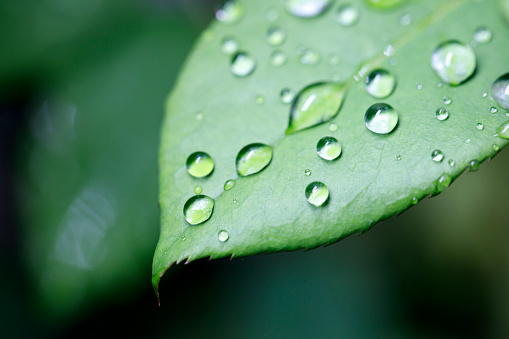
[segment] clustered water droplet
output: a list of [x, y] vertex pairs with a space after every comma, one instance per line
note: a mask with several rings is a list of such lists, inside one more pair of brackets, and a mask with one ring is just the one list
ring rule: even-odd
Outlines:
[[509, 121], [507, 121], [499, 126], [496, 131], [498, 136], [499, 137], [503, 139], [509, 139]]
[[236, 165], [237, 171], [240, 176], [248, 176], [260, 172], [268, 166], [272, 159], [273, 150], [272, 147], [261, 143], [254, 143], [246, 146], [241, 149], [238, 154], [236, 160]]
[[280, 95], [281, 102], [288, 104], [292, 102], [295, 96], [295, 93], [291, 90], [288, 88], [283, 88], [285, 89], [281, 90]]
[[474, 159], [475, 160], [471, 160], [468, 167], [469, 172], [474, 172], [478, 170], [480, 165], [479, 161]]
[[431, 58], [431, 66], [440, 78], [445, 82], [453, 86], [458, 85], [467, 80], [474, 72], [476, 68], [476, 60], [475, 53], [469, 45], [455, 40], [450, 40], [439, 45], [433, 52]]
[[192, 225], [197, 225], [202, 223], [209, 219], [212, 214], [215, 202], [213, 199], [205, 195], [196, 195], [188, 199], [184, 206], [184, 216], [187, 222]]
[[333, 137], [328, 136], [320, 139], [317, 144], [317, 152], [320, 157], [325, 160], [329, 160], [329, 161], [337, 159], [340, 155], [342, 149], [340, 144], [337, 139]]
[[327, 201], [329, 196], [329, 192], [327, 186], [321, 182], [316, 181], [311, 183], [306, 187], [305, 192], [305, 196], [308, 202], [313, 205], [318, 207], [323, 205]]
[[369, 73], [365, 80], [365, 88], [368, 93], [372, 96], [379, 99], [387, 97], [391, 95], [395, 88], [396, 84], [396, 80], [394, 76], [389, 72], [385, 70], [381, 69], [376, 69]]
[[378, 134], [387, 134], [393, 131], [397, 126], [399, 117], [397, 111], [391, 106], [385, 103], [376, 103], [368, 108], [365, 114], [365, 123], [367, 128], [371, 131]]
[[211, 156], [204, 152], [195, 152], [188, 157], [186, 163], [187, 170], [189, 174], [195, 177], [199, 178], [208, 176], [212, 172], [214, 168], [214, 164], [213, 160]]

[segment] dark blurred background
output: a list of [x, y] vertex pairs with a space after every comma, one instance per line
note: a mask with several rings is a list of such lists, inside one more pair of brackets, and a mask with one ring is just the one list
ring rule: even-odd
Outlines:
[[508, 179], [509, 151], [504, 151], [476, 172], [464, 175], [441, 195], [425, 201], [360, 236], [353, 236], [334, 245], [307, 252], [273, 254], [230, 260], [200, 261], [171, 268], [163, 279], [161, 287], [162, 306], [158, 307], [151, 285], [151, 262], [159, 231], [157, 152], [164, 102], [195, 39], [210, 22], [220, 1], [192, 0], [24, 0], [3, 0], [0, 6], [0, 267], [0, 329], [2, 337], [138, 336], [247, 338], [274, 337], [509, 337], [509, 327], [509, 186]]

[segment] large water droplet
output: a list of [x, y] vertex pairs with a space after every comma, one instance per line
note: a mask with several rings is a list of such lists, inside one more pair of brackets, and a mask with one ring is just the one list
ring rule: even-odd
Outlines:
[[222, 242], [226, 242], [229, 238], [229, 233], [225, 230], [220, 230], [218, 233], [218, 240]]
[[493, 106], [493, 107], [490, 108], [490, 112], [493, 113], [497, 113], [498, 111], [498, 109], [497, 108]]
[[277, 50], [272, 53], [270, 61], [272, 65], [276, 67], [280, 67], [284, 65], [287, 61], [287, 58], [283, 52]]
[[498, 136], [499, 137], [503, 139], [509, 139], [509, 121], [507, 121], [499, 126], [496, 131]]
[[235, 180], [231, 179], [229, 180], [227, 180], [224, 185], [224, 190], [227, 191], [231, 190], [235, 185]]
[[271, 28], [270, 28], [267, 34], [267, 43], [272, 46], [279, 46], [283, 44], [286, 39], [286, 34], [281, 28], [277, 27], [273, 27]]
[[403, 3], [406, 0], [367, 0], [367, 3], [373, 7], [383, 9], [387, 9], [395, 7]]
[[367, 93], [376, 98], [385, 98], [392, 94], [395, 88], [396, 83], [396, 79], [392, 74], [385, 70], [381, 69], [376, 69], [369, 73], [365, 80], [365, 86]]
[[204, 222], [209, 219], [212, 214], [214, 206], [215, 200], [205, 195], [196, 195], [187, 200], [184, 206], [183, 213], [184, 211], [184, 216], [187, 222], [192, 225], [196, 225]]
[[431, 155], [433, 161], [438, 163], [443, 161], [444, 157], [443, 153], [442, 151], [437, 149], [432, 152]]
[[341, 153], [341, 146], [337, 139], [333, 137], [328, 136], [320, 139], [317, 144], [317, 152], [320, 157], [325, 160], [333, 160], [339, 157]]
[[226, 55], [232, 55], [237, 52], [239, 48], [239, 44], [234, 38], [230, 37], [225, 37], [227, 38], [224, 38], [221, 44], [221, 52]]
[[250, 56], [244, 52], [239, 52], [232, 57], [230, 68], [231, 72], [235, 75], [239, 77], [243, 77], [247, 76], [252, 73], [255, 69], [256, 65], [256, 61]]
[[441, 192], [446, 188], [449, 186], [452, 181], [452, 177], [449, 174], [445, 173], [441, 175], [439, 179], [434, 182], [436, 189], [435, 195]]
[[442, 121], [446, 120], [449, 116], [449, 112], [444, 108], [440, 108], [436, 110], [436, 118], [441, 121]]
[[236, 158], [236, 163], [237, 171], [240, 176], [246, 176], [251, 175], [257, 173], [261, 171], [268, 166], [272, 158], [273, 151], [272, 147], [261, 143], [253, 143], [242, 148], [239, 152]]
[[365, 114], [365, 119], [366, 127], [371, 131], [378, 134], [387, 134], [393, 131], [397, 125], [398, 121], [398, 114], [396, 110], [391, 106], [385, 103], [376, 103], [368, 108]]
[[211, 156], [204, 152], [195, 152], [188, 157], [186, 163], [187, 170], [189, 174], [195, 177], [199, 178], [207, 176], [211, 173], [214, 168], [214, 164], [213, 160]]
[[295, 93], [291, 90], [287, 88], [285, 88], [281, 91], [280, 96], [282, 102], [287, 104], [292, 102], [295, 96]]
[[476, 68], [476, 58], [474, 52], [470, 46], [458, 41], [452, 40], [440, 44], [433, 52], [431, 58], [431, 65], [439, 77], [445, 82], [451, 85], [458, 85], [467, 80], [474, 72]]
[[236, 1], [228, 1], [219, 9], [215, 12], [217, 20], [226, 24], [233, 24], [238, 22], [243, 16], [244, 10], [242, 5]]
[[506, 73], [495, 80], [491, 87], [491, 94], [494, 100], [501, 106], [509, 110], [509, 73]]
[[491, 41], [493, 36], [492, 32], [487, 28], [485, 26], [481, 26], [477, 28], [474, 34], [474, 40], [479, 43], [487, 43]]
[[315, 17], [321, 14], [326, 11], [330, 4], [332, 0], [284, 0], [285, 6], [289, 13], [299, 17], [304, 17], [306, 18]]
[[347, 27], [352, 26], [358, 22], [359, 18], [359, 11], [354, 7], [350, 5], [344, 5], [340, 7], [339, 8], [335, 15], [335, 21], [341, 25]]
[[327, 201], [329, 196], [329, 192], [327, 186], [321, 182], [316, 181], [311, 183], [306, 187], [305, 191], [305, 195], [308, 202], [313, 205], [318, 207], [323, 205]]
[[343, 85], [332, 83], [316, 83], [302, 89], [293, 103], [290, 112], [289, 128], [285, 131], [287, 135], [329, 121], [337, 115], [342, 105], [345, 94], [345, 90]]

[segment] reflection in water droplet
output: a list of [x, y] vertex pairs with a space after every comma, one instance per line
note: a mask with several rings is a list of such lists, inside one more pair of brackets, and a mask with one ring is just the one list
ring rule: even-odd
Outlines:
[[309, 169], [305, 169], [304, 172], [306, 176], [310, 176], [311, 174], [311, 170]]
[[246, 176], [254, 174], [259, 172], [266, 168], [269, 164], [272, 158], [273, 151], [272, 147], [261, 143], [253, 143], [242, 148], [239, 152], [236, 158], [236, 163], [237, 171], [240, 176]]
[[402, 16], [401, 15], [400, 21], [400, 25], [403, 26], [409, 26], [412, 22], [412, 15], [409, 13], [407, 13]]
[[218, 240], [222, 242], [226, 242], [229, 238], [229, 234], [228, 232], [224, 230], [220, 230], [218, 233]]
[[439, 179], [434, 182], [436, 189], [435, 194], [437, 194], [441, 192], [446, 188], [449, 186], [452, 181], [452, 177], [449, 174], [445, 173], [441, 175]]
[[227, 191], [231, 190], [235, 185], [235, 180], [231, 179], [229, 180], [227, 180], [224, 185], [224, 190]]
[[303, 55], [301, 56], [300, 61], [302, 64], [309, 65], [316, 65], [320, 63], [322, 58], [320, 54], [320, 53], [317, 52], [311, 49], [307, 49]]
[[456, 165], [455, 161], [451, 159], [451, 160], [448, 161], [448, 162], [450, 166], [450, 167], [454, 167]]
[[239, 77], [244, 77], [249, 75], [255, 70], [256, 64], [255, 60], [246, 53], [240, 52], [233, 56], [230, 66], [230, 71], [235, 75]]
[[376, 103], [368, 108], [365, 114], [365, 119], [366, 127], [371, 131], [378, 134], [387, 134], [393, 131], [397, 125], [398, 121], [398, 114], [396, 110], [391, 106], [385, 103]]
[[437, 162], [442, 162], [443, 158], [444, 160], [444, 156], [442, 152], [443, 151], [441, 151], [437, 149], [432, 152], [431, 155], [433, 161], [439, 163]]
[[509, 73], [506, 73], [495, 80], [491, 87], [491, 94], [494, 100], [501, 106], [509, 110]]
[[477, 123], [476, 128], [480, 131], [482, 131], [484, 129], [484, 125], [481, 123]]
[[244, 11], [242, 5], [235, 1], [227, 1], [222, 8], [218, 9], [215, 14], [217, 19], [221, 22], [227, 24], [233, 24], [238, 22], [243, 17]]
[[272, 65], [276, 67], [280, 67], [284, 65], [287, 62], [287, 58], [281, 51], [277, 51], [277, 50], [272, 53], [270, 61]]
[[195, 152], [188, 157], [186, 163], [187, 170], [189, 174], [195, 177], [199, 178], [207, 176], [212, 172], [214, 168], [214, 164], [213, 160], [211, 156], [204, 152]]
[[491, 41], [493, 36], [492, 32], [487, 28], [485, 26], [481, 26], [477, 28], [474, 34], [474, 40], [479, 43], [487, 43]]
[[469, 172], [474, 172], [478, 170], [480, 165], [478, 160], [473, 159], [475, 160], [471, 160], [468, 167]]
[[439, 77], [445, 82], [453, 86], [458, 85], [465, 81], [474, 73], [476, 66], [476, 58], [474, 52], [470, 46], [458, 41], [452, 40], [441, 44], [433, 51], [431, 58], [431, 65]]
[[281, 102], [287, 104], [292, 102], [295, 96], [295, 93], [291, 90], [287, 88], [285, 88], [281, 91], [280, 96]]
[[201, 194], [202, 192], [202, 187], [200, 186], [195, 186], [194, 191], [195, 194]]
[[312, 182], [306, 187], [305, 191], [305, 195], [308, 202], [313, 205], [318, 207], [323, 205], [327, 200], [329, 196], [329, 192], [327, 186], [321, 182]]
[[452, 99], [448, 98], [450, 97], [445, 96], [443, 99], [444, 100], [444, 104], [448, 105], [452, 103]]
[[272, 46], [279, 46], [283, 44], [285, 42], [286, 38], [286, 34], [281, 28], [277, 27], [274, 27], [270, 28], [267, 34], [267, 43]]
[[509, 139], [509, 121], [507, 121], [499, 126], [496, 131], [499, 137], [503, 139]]
[[340, 7], [339, 8], [335, 15], [335, 21], [341, 25], [347, 27], [352, 26], [358, 22], [359, 18], [359, 11], [354, 7], [350, 5], [344, 5]]
[[221, 44], [221, 52], [226, 55], [232, 55], [237, 52], [239, 48], [239, 44], [234, 38], [230, 37], [225, 37], [227, 38], [224, 38]]
[[395, 88], [396, 84], [396, 80], [394, 76], [386, 70], [380, 69], [376, 69], [369, 73], [365, 80], [365, 88], [368, 93], [372, 96], [376, 98], [385, 98], [391, 95]]
[[328, 136], [320, 139], [317, 144], [317, 152], [320, 157], [325, 160], [332, 160], [336, 159], [340, 156], [341, 152], [341, 146], [337, 139], [333, 137]]
[[287, 135], [329, 121], [337, 115], [342, 105], [345, 93], [344, 86], [340, 84], [330, 83], [316, 83], [302, 89], [293, 103], [290, 112], [290, 117], [289, 126], [286, 132]]
[[440, 108], [436, 110], [436, 118], [441, 121], [442, 121], [446, 120], [449, 116], [449, 112], [444, 108]]
[[260, 95], [256, 95], [255, 99], [258, 104], [262, 104], [265, 103], [265, 97], [263, 95], [259, 94]]
[[326, 11], [330, 4], [332, 0], [284, 0], [285, 6], [289, 13], [299, 17], [308, 18], [315, 17], [321, 14]]
[[187, 200], [184, 206], [183, 213], [184, 211], [184, 216], [187, 222], [192, 225], [196, 225], [204, 222], [209, 219], [212, 214], [215, 202], [213, 199], [205, 195], [196, 195]]
[[335, 123], [331, 123], [329, 126], [329, 131], [332, 131], [333, 132], [337, 130], [338, 128], [338, 127]]

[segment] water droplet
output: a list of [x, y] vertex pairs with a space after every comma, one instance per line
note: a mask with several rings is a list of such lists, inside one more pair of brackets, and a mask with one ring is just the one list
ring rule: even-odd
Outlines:
[[444, 108], [440, 108], [436, 110], [436, 118], [441, 121], [442, 121], [446, 120], [449, 116], [449, 112]]
[[484, 125], [482, 123], [478, 123], [477, 122], [476, 127], [479, 131], [482, 131], [484, 129]]
[[365, 80], [365, 88], [368, 93], [372, 96], [376, 98], [385, 98], [391, 95], [395, 88], [396, 84], [396, 80], [394, 76], [386, 70], [380, 69], [376, 69], [369, 73]]
[[465, 141], [466, 144], [470, 144], [471, 143], [471, 139], [469, 138], [468, 137]]
[[327, 186], [321, 182], [313, 182], [308, 185], [305, 190], [305, 195], [308, 202], [313, 205], [318, 207], [323, 205], [327, 201], [329, 196], [329, 192]]
[[235, 180], [231, 179], [229, 180], [227, 180], [224, 185], [224, 190], [227, 191], [231, 190], [235, 185]]
[[194, 191], [195, 194], [201, 194], [202, 192], [202, 187], [200, 186], [195, 186]]
[[431, 155], [433, 161], [438, 163], [443, 161], [444, 157], [443, 152], [437, 149], [432, 152]]
[[233, 24], [238, 22], [243, 16], [244, 10], [241, 4], [236, 1], [227, 1], [222, 8], [218, 9], [215, 14], [217, 19], [221, 22], [227, 24]]
[[468, 167], [469, 172], [474, 172], [478, 170], [480, 165], [479, 161], [475, 160], [471, 160]]
[[306, 176], [310, 176], [311, 174], [311, 170], [309, 169], [305, 169], [304, 172]]
[[325, 160], [332, 160], [336, 159], [340, 156], [342, 148], [340, 144], [337, 139], [333, 137], [328, 136], [320, 139], [317, 144], [317, 152], [320, 157]]
[[396, 110], [391, 106], [385, 103], [376, 103], [368, 108], [365, 114], [365, 119], [366, 127], [371, 131], [378, 134], [387, 134], [393, 131], [397, 125], [398, 121], [398, 114]]
[[201, 121], [203, 118], [203, 113], [201, 112], [197, 112], [195, 116], [195, 118], [199, 121]]
[[416, 85], [416, 87], [419, 91], [420, 90], [423, 88], [423, 85], [419, 83]]
[[451, 160], [448, 161], [448, 162], [450, 166], [450, 167], [454, 167], [456, 165], [455, 161], [451, 159]]
[[256, 95], [255, 99], [258, 104], [262, 104], [265, 103], [265, 97], [263, 95], [259, 94], [260, 95]]
[[507, 121], [499, 126], [496, 131], [499, 137], [503, 139], [509, 139], [509, 121]]
[[317, 52], [311, 49], [306, 49], [305, 53], [301, 56], [300, 61], [302, 64], [311, 65], [316, 65], [321, 62], [322, 57], [321, 57], [320, 53]]
[[267, 10], [266, 14], [266, 18], [269, 22], [273, 22], [277, 20], [279, 16], [278, 12], [275, 8], [271, 8]]
[[485, 26], [481, 26], [477, 28], [474, 34], [474, 39], [476, 42], [484, 44], [489, 42], [492, 40], [493, 36], [492, 32], [487, 28]]
[[486, 98], [487, 96], [487, 92], [484, 92], [481, 94], [482, 98]]
[[196, 225], [204, 222], [209, 219], [212, 214], [215, 202], [213, 199], [205, 195], [196, 195], [187, 200], [184, 206], [183, 213], [184, 211], [184, 216], [187, 222], [192, 225]]
[[509, 73], [506, 73], [495, 80], [491, 87], [491, 94], [494, 100], [501, 106], [509, 110]]
[[474, 52], [470, 46], [458, 41], [452, 40], [440, 44], [433, 52], [431, 58], [431, 65], [439, 77], [445, 82], [453, 86], [458, 85], [465, 81], [474, 73], [476, 66], [476, 58]]
[[214, 168], [214, 164], [213, 160], [211, 156], [204, 152], [195, 152], [188, 157], [186, 163], [188, 173], [194, 177], [200, 178], [207, 176], [212, 172]]
[[233, 199], [233, 203], [236, 204], [237, 202], [237, 200], [235, 199]]
[[400, 21], [400, 25], [403, 26], [409, 26], [412, 22], [412, 15], [409, 13], [407, 13], [402, 16], [401, 15]]
[[498, 111], [498, 109], [497, 108], [493, 106], [493, 107], [490, 108], [490, 112], [493, 113], [497, 113]]
[[441, 192], [446, 188], [449, 186], [452, 181], [452, 177], [449, 174], [445, 173], [441, 175], [439, 179], [434, 182], [436, 189], [435, 194], [437, 194]]
[[338, 128], [338, 127], [335, 123], [331, 123], [329, 126], [329, 131], [333, 132], [337, 130]]
[[272, 65], [276, 67], [280, 67], [284, 65], [287, 62], [287, 58], [281, 51], [277, 51], [277, 50], [272, 53], [270, 61]]
[[448, 98], [450, 97], [444, 96], [443, 101], [444, 99], [444, 104], [448, 105], [452, 103], [452, 99]]
[[401, 155], [397, 155], [396, 158], [396, 160], [400, 161], [402, 159]]
[[236, 158], [236, 165], [237, 171], [240, 176], [246, 176], [251, 175], [257, 173], [261, 171], [268, 166], [271, 161], [272, 157], [273, 151], [272, 147], [261, 143], [254, 143], [246, 146], [240, 150]]
[[316, 17], [326, 11], [330, 4], [332, 0], [284, 0], [285, 6], [289, 13], [296, 16], [306, 18]]
[[287, 104], [292, 102], [295, 96], [295, 93], [291, 90], [289, 88], [285, 88], [281, 91], [280, 96], [281, 102]]
[[367, 0], [368, 4], [373, 7], [375, 8], [382, 9], [387, 9], [395, 7], [403, 3], [406, 0]]
[[249, 75], [255, 70], [256, 64], [255, 60], [246, 53], [240, 52], [234, 55], [231, 61], [230, 70], [233, 74], [239, 77], [244, 77]]
[[443, 82], [439, 81], [437, 83], [437, 87], [439, 88], [443, 87]]
[[218, 233], [218, 240], [222, 242], [226, 242], [229, 238], [229, 234], [228, 232], [224, 230], [220, 230]]
[[500, 146], [499, 146], [495, 144], [494, 143], [492, 147], [495, 152], [498, 152], [500, 150]]
[[184, 235], [182, 235], [181, 238], [182, 241], [185, 241], [186, 240], [186, 236]]
[[237, 52], [238, 52], [239, 48], [239, 44], [234, 38], [230, 37], [227, 37], [222, 40], [221, 47], [221, 52], [226, 55], [232, 55]]
[[286, 34], [281, 28], [277, 27], [273, 27], [268, 30], [267, 37], [267, 43], [272, 46], [279, 46], [283, 44], [285, 42], [286, 38]]
[[293, 103], [290, 112], [289, 128], [285, 131], [287, 135], [329, 121], [337, 115], [342, 105], [345, 93], [344, 85], [332, 83], [316, 83], [306, 87], [300, 91]]
[[339, 64], [340, 60], [340, 56], [334, 53], [331, 53], [328, 58], [328, 61], [330, 65], [334, 66], [338, 64]]
[[359, 18], [359, 11], [354, 7], [350, 5], [344, 5], [340, 7], [339, 8], [335, 15], [335, 21], [341, 25], [347, 27], [352, 26], [358, 22]]
[[411, 202], [412, 204], [416, 204], [418, 201], [418, 199], [416, 197], [412, 197]]

